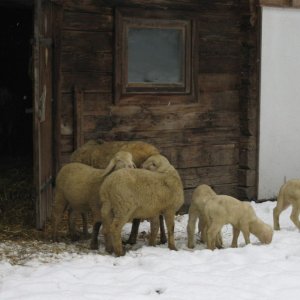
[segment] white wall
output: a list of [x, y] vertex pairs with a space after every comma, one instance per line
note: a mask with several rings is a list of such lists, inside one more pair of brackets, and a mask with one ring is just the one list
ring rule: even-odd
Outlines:
[[258, 198], [263, 199], [273, 198], [277, 194], [280, 187], [286, 180], [293, 178], [300, 178], [300, 9], [268, 8], [263, 8], [262, 23], [261, 89], [260, 143], [259, 158], [259, 175]]

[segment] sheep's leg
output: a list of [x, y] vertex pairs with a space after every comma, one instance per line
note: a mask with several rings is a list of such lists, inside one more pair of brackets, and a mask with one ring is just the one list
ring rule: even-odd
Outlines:
[[112, 241], [110, 231], [110, 229], [112, 221], [112, 217], [110, 204], [109, 202], [105, 202], [102, 206], [102, 215], [103, 229], [102, 231], [104, 235], [105, 243], [105, 249], [108, 253], [112, 253], [113, 252]]
[[156, 246], [156, 240], [159, 228], [159, 217], [155, 217], [150, 220], [150, 225], [151, 231], [149, 241], [149, 245], [152, 246]]
[[244, 237], [244, 238], [246, 245], [249, 244], [250, 244], [250, 232], [248, 226], [244, 225], [239, 229], [241, 230]]
[[190, 209], [189, 212], [189, 216], [187, 229], [188, 237], [188, 248], [194, 248], [194, 238], [195, 228], [196, 222], [198, 218], [198, 215], [196, 211]]
[[223, 247], [223, 243], [222, 238], [221, 231], [219, 231], [216, 237], [216, 246], [219, 250], [220, 249]]
[[83, 235], [84, 239], [87, 239], [89, 235], [88, 232], [88, 227], [87, 222], [88, 216], [87, 218], [87, 213], [82, 213], [81, 215], [82, 219], [83, 229]]
[[97, 250], [99, 246], [98, 244], [98, 240], [99, 230], [102, 224], [101, 217], [101, 212], [98, 208], [97, 210], [92, 209], [93, 221], [93, 229], [92, 236], [91, 240], [90, 247], [92, 250]]
[[295, 224], [298, 229], [300, 229], [300, 225], [299, 218], [300, 208], [296, 207], [298, 206], [293, 205], [292, 212], [290, 216], [291, 221]]
[[93, 227], [92, 237], [90, 245], [90, 249], [95, 250], [97, 250], [99, 248], [98, 241], [98, 237], [100, 228], [102, 224], [102, 223], [98, 221], [99, 222], [94, 222]]
[[160, 242], [161, 244], [165, 244], [167, 242], [166, 231], [165, 233], [164, 219], [163, 215], [161, 215], [159, 216], [160, 230]]
[[168, 236], [168, 248], [171, 250], [177, 250], [175, 246], [174, 233], [174, 229], [175, 221], [174, 223], [175, 214], [173, 211], [169, 211], [164, 214], [164, 215], [166, 223]]
[[133, 219], [132, 224], [131, 232], [129, 238], [126, 243], [127, 244], [133, 245], [136, 244], [138, 232], [139, 227], [140, 223], [140, 219]]
[[207, 233], [207, 248], [213, 250], [216, 248], [216, 241], [217, 235], [220, 231], [221, 230], [221, 226], [218, 224], [214, 223], [210, 223], [208, 226]]
[[59, 241], [58, 240], [58, 236], [57, 232], [58, 230], [58, 226], [61, 220], [65, 210], [67, 207], [67, 202], [64, 197], [62, 193], [61, 193], [57, 190], [55, 194], [54, 207], [53, 205], [51, 222], [52, 224], [52, 240], [55, 242]]
[[285, 190], [281, 189], [278, 196], [277, 200], [277, 204], [275, 208], [273, 210], [273, 216], [274, 230], [280, 230], [279, 217], [282, 211], [283, 211], [289, 207], [290, 205], [290, 203], [284, 199], [284, 191]]
[[238, 237], [240, 233], [240, 230], [238, 228], [234, 227], [233, 228], [233, 237], [231, 247], [233, 248], [237, 248], [238, 246]]
[[204, 216], [200, 216], [198, 223], [198, 230], [201, 235], [200, 237], [200, 241], [203, 243], [206, 243], [207, 241], [207, 223], [204, 218]]
[[80, 236], [79, 235], [76, 231], [76, 221], [75, 223], [76, 217], [76, 212], [73, 211], [75, 210], [70, 209], [68, 210], [69, 216], [69, 231], [71, 239], [71, 241], [75, 242], [75, 241], [79, 240]]
[[112, 222], [110, 232], [111, 230], [111, 235], [113, 248], [116, 255], [117, 256], [121, 256], [125, 255], [125, 252], [123, 248], [121, 237], [121, 231], [123, 227], [126, 223], [128, 218], [122, 217], [115, 217]]

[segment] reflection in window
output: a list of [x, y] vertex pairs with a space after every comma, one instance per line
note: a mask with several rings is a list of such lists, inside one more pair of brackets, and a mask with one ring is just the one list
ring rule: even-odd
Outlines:
[[184, 55], [183, 42], [183, 31], [179, 29], [139, 28], [128, 28], [128, 83], [139, 83], [174, 84], [182, 84], [183, 80], [183, 68], [184, 64], [183, 59]]

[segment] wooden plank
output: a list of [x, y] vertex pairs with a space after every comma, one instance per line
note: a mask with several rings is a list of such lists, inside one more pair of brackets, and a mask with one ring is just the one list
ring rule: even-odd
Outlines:
[[54, 125], [54, 131], [53, 135], [54, 143], [54, 151], [53, 170], [53, 174], [56, 175], [60, 167], [61, 155], [61, 141], [61, 105], [62, 101], [61, 96], [61, 50], [61, 33], [63, 14], [63, 10], [61, 5], [53, 5], [53, 21], [52, 26], [54, 43], [53, 48], [53, 80], [56, 84], [53, 84], [53, 95]]
[[110, 107], [112, 104], [112, 94], [110, 93], [89, 93], [85, 92], [84, 97], [84, 101], [83, 114], [86, 115], [90, 115], [105, 116], [110, 115]]
[[85, 91], [97, 91], [103, 93], [108, 92], [112, 93], [112, 75], [109, 75], [97, 72], [62, 72], [62, 92], [71, 92], [73, 87], [76, 86], [81, 89]]
[[180, 175], [184, 184], [185, 189], [190, 188], [194, 188], [201, 184], [207, 184], [211, 186], [215, 184], [232, 184], [238, 182], [238, 175], [237, 164], [232, 166], [217, 166], [187, 169], [177, 169]]
[[112, 53], [102, 52], [89, 53], [85, 52], [67, 52], [63, 51], [62, 54], [62, 72], [99, 72], [108, 73], [112, 74], [113, 70], [113, 60]]
[[213, 166], [238, 165], [238, 144], [211, 145], [199, 144], [200, 145], [195, 145], [164, 149], [164, 152], [176, 168], [187, 168], [202, 167]]
[[84, 53], [88, 53], [93, 54], [99, 52], [107, 52], [111, 53], [113, 48], [113, 39], [112, 32], [97, 32], [79, 31], [63, 30], [62, 35], [62, 51], [67, 52]]
[[202, 94], [203, 93], [219, 92], [221, 93], [225, 91], [233, 90], [237, 90], [239, 86], [240, 82], [240, 78], [238, 73], [232, 72], [227, 73], [229, 72], [219, 73], [213, 72], [209, 73], [201, 72], [200, 73], [198, 77], [199, 83], [199, 88]]
[[84, 141], [83, 114], [83, 102], [84, 98], [83, 91], [78, 88], [75, 85], [74, 92], [74, 102], [73, 106], [74, 110], [73, 112], [74, 116], [74, 128], [73, 132], [74, 142], [74, 150], [78, 148], [83, 145]]
[[65, 0], [63, 1], [64, 9], [67, 10], [74, 11], [93, 12], [100, 12], [104, 14], [112, 14], [112, 8], [103, 1], [87, 0], [80, 0], [82, 1], [74, 0]]
[[64, 20], [63, 29], [67, 30], [86, 31], [113, 31], [113, 14], [107, 14], [80, 12], [76, 12], [64, 11]]
[[290, 0], [260, 0], [260, 5], [265, 6], [277, 6], [281, 7], [290, 6], [291, 2]]
[[199, 55], [199, 72], [200, 74], [207, 73], [228, 73], [232, 74], [233, 73], [237, 74], [240, 70], [241, 60], [239, 56], [221, 56], [203, 55]]
[[63, 136], [68, 135], [72, 135], [74, 126], [73, 123], [73, 94], [71, 93], [65, 94], [67, 93], [62, 93], [61, 100], [61, 104], [60, 127], [61, 135]]
[[[74, 148], [73, 141], [74, 143], [73, 136], [71, 135], [64, 135], [66, 136], [62, 136], [61, 141], [62, 157], [65, 156], [66, 158], [66, 154], [69, 155], [73, 152]], [[64, 161], [65, 163], [65, 160]]]
[[216, 127], [230, 128], [239, 126], [239, 114], [231, 111], [210, 111], [202, 112], [194, 107], [181, 106], [179, 110], [177, 106], [172, 106], [168, 107], [150, 107], [146, 109], [132, 110], [132, 107], [111, 107], [111, 118], [115, 127], [122, 131], [128, 130], [133, 131], [158, 130], [173, 130], [197, 128], [199, 129], [204, 128], [218, 128]]

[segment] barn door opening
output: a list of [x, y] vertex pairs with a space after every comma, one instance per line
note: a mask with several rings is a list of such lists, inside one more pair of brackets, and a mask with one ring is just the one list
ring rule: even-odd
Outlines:
[[33, 188], [33, 137], [32, 132], [33, 116], [32, 112], [33, 102], [33, 94], [32, 87], [33, 81], [31, 64], [33, 29], [33, 7], [29, 1], [20, 4], [16, 1], [0, 1], [0, 101], [0, 221], [7, 222], [14, 220], [25, 225], [34, 226], [34, 211]]

